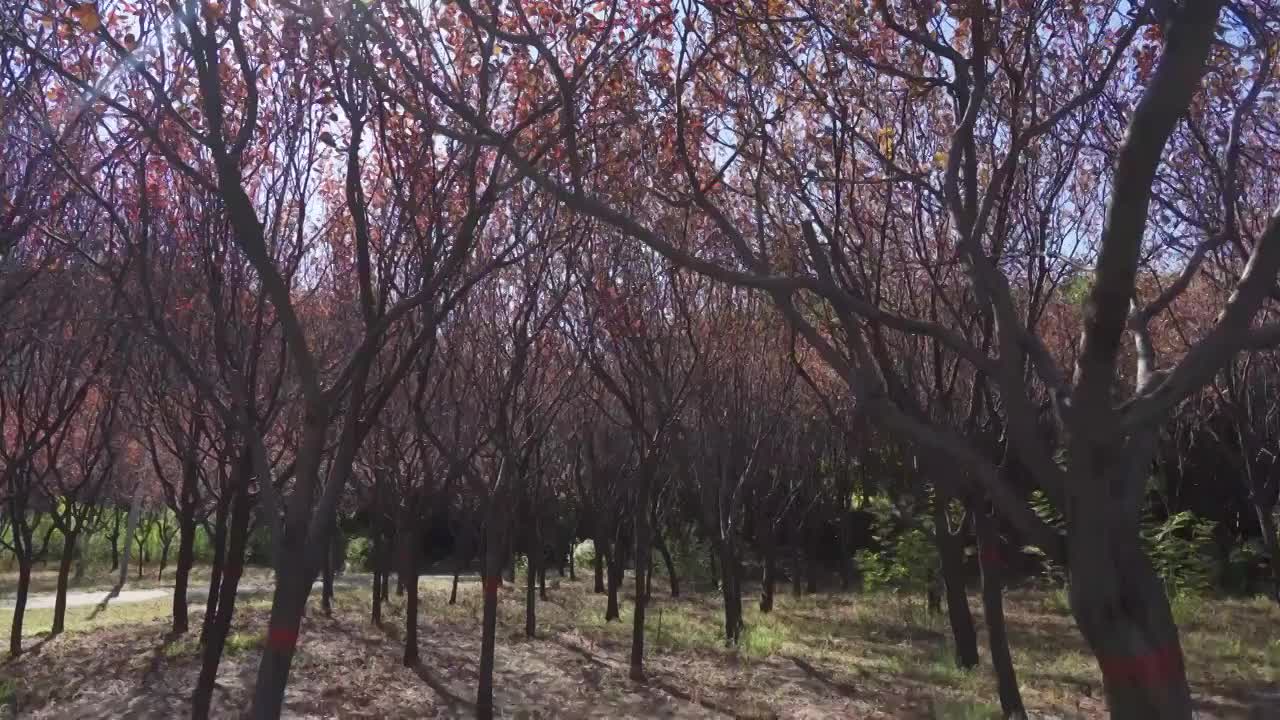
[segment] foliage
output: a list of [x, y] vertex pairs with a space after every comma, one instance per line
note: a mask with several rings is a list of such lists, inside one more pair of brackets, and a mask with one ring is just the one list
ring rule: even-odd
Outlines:
[[1175, 597], [1190, 593], [1202, 593], [1209, 590], [1216, 575], [1217, 562], [1213, 553], [1213, 535], [1215, 523], [1198, 517], [1189, 510], [1173, 514], [1161, 521], [1150, 517], [1143, 523], [1141, 534], [1148, 553], [1170, 596]]
[[933, 581], [938, 563], [936, 546], [933, 540], [933, 519], [910, 512], [903, 512], [886, 498], [877, 495], [865, 509], [873, 514], [872, 533], [879, 548], [859, 550], [854, 557], [863, 577], [864, 588], [869, 591], [888, 589], [914, 593], [924, 593]]
[[351, 569], [358, 569], [362, 571], [372, 571], [371, 556], [373, 544], [369, 537], [357, 536], [349, 539], [346, 545], [345, 554], [346, 566]]
[[715, 586], [716, 580], [711, 564], [711, 545], [706, 541], [690, 533], [669, 539], [669, 549], [676, 572], [681, 581], [694, 588], [706, 588]]

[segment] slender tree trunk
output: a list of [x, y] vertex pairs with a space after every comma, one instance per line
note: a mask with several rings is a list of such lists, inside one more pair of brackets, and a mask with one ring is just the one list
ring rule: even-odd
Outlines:
[[120, 561], [119, 543], [120, 533], [120, 513], [118, 508], [113, 507], [111, 511], [113, 516], [112, 529], [108, 535], [111, 553], [111, 566], [110, 571], [114, 572], [119, 569]]
[[771, 527], [766, 525], [762, 531], [762, 564], [761, 597], [759, 606], [761, 613], [768, 613], [773, 610], [775, 593], [777, 569], [777, 544]]
[[935, 528], [935, 540], [941, 563], [944, 588], [946, 596], [948, 615], [953, 637], [957, 667], [964, 669], [975, 667], [979, 661], [976, 634], [966, 592], [963, 565], [963, 550], [957, 536], [950, 531], [946, 510], [948, 499], [939, 494], [935, 485], [935, 498], [933, 504], [933, 517]]
[[535, 637], [536, 633], [536, 578], [538, 574], [538, 563], [536, 559], [538, 553], [534, 549], [536, 543], [531, 543], [527, 558], [525, 598], [525, 636], [531, 639]]
[[381, 577], [384, 570], [381, 556], [382, 550], [382, 544], [381, 533], [378, 527], [376, 519], [372, 521], [371, 538], [371, 555], [372, 575], [371, 598], [371, 623], [376, 626], [382, 622], [382, 582]]
[[322, 611], [327, 616], [332, 615], [332, 607], [334, 588], [334, 583], [335, 569], [331, 552], [327, 552], [323, 558], [322, 575], [322, 586], [321, 601]]
[[992, 664], [997, 680], [997, 687], [1003, 715], [1006, 720], [1025, 720], [1026, 714], [1018, 686], [1009, 646], [1003, 607], [1003, 570], [1005, 562], [1005, 555], [994, 519], [980, 508], [974, 508], [974, 514], [979, 546], [979, 562], [981, 573], [984, 614], [988, 632]]
[[625, 563], [624, 559], [623, 544], [620, 540], [615, 546], [615, 550], [607, 560], [607, 601], [605, 621], [620, 620], [620, 609], [618, 593], [624, 577]]
[[540, 566], [538, 574], [539, 592], [539, 599], [545, 603], [548, 599], [546, 576], [547, 572], [545, 566]]
[[413, 529], [406, 527], [404, 531], [405, 541], [402, 572], [407, 595], [405, 614], [405, 633], [403, 663], [406, 667], [414, 667], [420, 660], [418, 637], [418, 610], [419, 606], [418, 569], [418, 549], [420, 545], [415, 523]]
[[1280, 538], [1277, 534], [1277, 528], [1272, 516], [1271, 508], [1265, 506], [1255, 500], [1253, 504], [1255, 514], [1258, 520], [1264, 546], [1267, 550], [1269, 555], [1269, 568], [1271, 576], [1270, 596], [1275, 602], [1280, 603]]
[[677, 572], [668, 546], [665, 540], [663, 533], [659, 532], [654, 534], [656, 546], [663, 561], [669, 580], [671, 596], [674, 598], [680, 596], [679, 580]]
[[802, 593], [802, 585], [803, 551], [801, 545], [797, 539], [793, 544], [792, 553], [793, 556], [791, 578], [793, 596], [797, 598], [801, 597]]
[[570, 582], [576, 582], [576, 558], [574, 555], [574, 550], [571, 542], [567, 558], [568, 574]]
[[65, 628], [65, 620], [68, 586], [71, 568], [75, 557], [75, 548], [79, 533], [64, 534], [64, 542], [59, 564], [56, 589], [54, 615], [50, 635], [55, 636], [61, 634]]
[[18, 657], [22, 651], [21, 640], [22, 642], [23, 623], [30, 585], [32, 568], [32, 561], [30, 557], [24, 557], [24, 553], [19, 553], [17, 559], [19, 571], [11, 624], [9, 653], [11, 657]]
[[724, 625], [726, 645], [731, 647], [738, 645], [743, 625], [743, 615], [739, 565], [731, 538], [718, 537], [714, 543], [720, 555], [722, 579], [721, 586], [724, 605]]
[[215, 511], [213, 549], [208, 596], [206, 600], [206, 608], [201, 630], [200, 639], [201, 646], [207, 645], [211, 629], [216, 619], [222, 580], [226, 563], [228, 526], [230, 502], [221, 501]]
[[196, 532], [195, 507], [184, 508], [179, 518], [179, 541], [172, 609], [172, 631], [174, 635], [186, 633], [189, 627], [187, 593], [190, 572], [194, 561], [194, 544]]
[[641, 479], [635, 514], [635, 548], [634, 552], [635, 594], [632, 641], [629, 676], [634, 681], [643, 681], [645, 677], [643, 664], [645, 637], [645, 618], [648, 601], [647, 579], [651, 566], [651, 554], [652, 542], [650, 521], [651, 489], [653, 478], [651, 469]]
[[482, 616], [482, 638], [476, 709], [476, 717], [480, 720], [491, 720], [494, 716], [493, 680], [498, 594], [503, 558], [502, 538], [498, 527], [499, 515], [495, 508], [491, 512], [487, 522], [482, 578], [483, 607]]
[[140, 482], [134, 491], [126, 523], [123, 551], [119, 568], [120, 573], [118, 583], [119, 588], [123, 588], [127, 581], [127, 576], [130, 563], [130, 557], [141, 509], [142, 491]]
[[604, 561], [605, 552], [603, 543], [598, 538], [594, 543], [593, 561], [594, 579], [594, 593], [601, 594], [605, 592]]
[[214, 622], [208, 626], [201, 667], [192, 701], [192, 717], [196, 720], [206, 720], [210, 715], [212, 696], [218, 670], [233, 617], [238, 587], [243, 571], [243, 563], [248, 540], [251, 501], [246, 490], [241, 489], [231, 502], [232, 506], [226, 560], [218, 586], [219, 595]]

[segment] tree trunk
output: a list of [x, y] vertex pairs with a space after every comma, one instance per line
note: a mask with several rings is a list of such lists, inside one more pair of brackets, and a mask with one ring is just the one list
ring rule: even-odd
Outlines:
[[213, 550], [208, 596], [206, 600], [206, 608], [201, 630], [200, 639], [201, 646], [206, 645], [210, 635], [210, 631], [216, 619], [222, 579], [226, 562], [229, 509], [230, 502], [221, 501], [215, 512]]
[[1070, 596], [1073, 614], [1100, 667], [1111, 717], [1121, 720], [1136, 720], [1141, 718], [1186, 720], [1192, 717], [1192, 706], [1179, 637], [1163, 584], [1141, 546], [1136, 516], [1122, 519], [1102, 508], [1096, 512], [1102, 516], [1073, 529], [1069, 537]]
[[372, 522], [370, 560], [372, 575], [371, 600], [371, 623], [377, 627], [382, 621], [382, 579], [383, 565], [381, 556], [382, 550], [382, 543], [381, 534], [376, 519]]
[[979, 662], [976, 633], [966, 593], [963, 563], [963, 550], [957, 536], [950, 531], [946, 509], [948, 500], [945, 496], [939, 494], [935, 485], [935, 498], [933, 504], [933, 517], [935, 528], [935, 540], [941, 563], [943, 584], [946, 597], [948, 615], [953, 637], [957, 667], [963, 669], [975, 667]]
[[539, 599], [544, 602], [548, 601], [548, 597], [546, 577], [546, 566], [540, 566], [538, 574], [539, 594]]
[[525, 599], [525, 637], [532, 639], [536, 634], [536, 579], [538, 571], [536, 558], [537, 554], [532, 547], [537, 543], [530, 543], [530, 549], [527, 556]]
[[1277, 534], [1277, 529], [1270, 509], [1255, 500], [1253, 506], [1258, 520], [1263, 543], [1269, 555], [1269, 568], [1271, 576], [1270, 596], [1275, 602], [1280, 603], [1280, 538]]
[[655, 542], [669, 578], [671, 597], [679, 597], [680, 592], [678, 575], [670, 552], [662, 532], [658, 532], [654, 534]]
[[11, 624], [9, 653], [11, 657], [18, 657], [22, 651], [21, 643], [23, 628], [23, 623], [31, 579], [32, 563], [31, 559], [19, 553], [17, 559], [19, 571]]
[[189, 623], [187, 607], [187, 593], [190, 571], [194, 561], [194, 544], [196, 528], [194, 507], [184, 508], [180, 518], [179, 541], [172, 609], [172, 631], [175, 636], [188, 632]]
[[1007, 720], [1025, 720], [1026, 713], [1019, 690], [1008, 641], [1007, 629], [1003, 609], [1003, 570], [1005, 562], [1005, 553], [993, 518], [980, 508], [974, 508], [974, 514], [979, 546], [979, 563], [981, 572], [984, 615], [987, 624], [992, 665], [995, 673], [1003, 717]]
[[498, 593], [503, 558], [501, 534], [497, 526], [499, 512], [492, 511], [486, 523], [486, 536], [482, 576], [483, 609], [482, 618], [482, 638], [476, 708], [476, 717], [480, 720], [491, 720], [494, 716], [493, 689], [493, 679]]
[[141, 483], [139, 483], [134, 491], [126, 523], [126, 528], [123, 549], [119, 571], [118, 587], [123, 588], [127, 581], [127, 575], [130, 563], [130, 557], [141, 509], [142, 491]]
[[233, 617], [238, 586], [243, 570], [243, 563], [247, 546], [251, 504], [247, 491], [241, 489], [232, 501], [230, 524], [226, 559], [218, 585], [218, 600], [216, 604], [216, 617], [212, 623], [206, 622], [206, 635], [201, 667], [192, 699], [192, 717], [196, 720], [205, 720], [210, 714], [212, 695], [220, 662]]
[[793, 558], [792, 564], [793, 568], [791, 573], [792, 591], [794, 597], [799, 598], [802, 594], [802, 566], [803, 568], [802, 548], [798, 541], [794, 541], [795, 543], [792, 550]]
[[762, 566], [761, 597], [759, 606], [761, 613], [769, 613], [773, 610], [776, 583], [777, 567], [776, 553], [777, 555], [776, 541], [770, 528], [766, 528], [762, 531], [764, 535], [762, 539]]
[[418, 664], [420, 658], [418, 640], [418, 615], [419, 599], [418, 576], [418, 549], [420, 545], [416, 529], [405, 528], [406, 542], [403, 553], [403, 565], [402, 572], [407, 595], [405, 614], [405, 633], [403, 663], [405, 667], [412, 667]]
[[605, 585], [604, 568], [604, 545], [598, 538], [593, 544], [594, 593], [601, 594], [606, 591]]
[[721, 586], [724, 605], [725, 637], [726, 646], [732, 647], [738, 644], [743, 626], [743, 614], [739, 565], [732, 539], [720, 537], [714, 543], [720, 555], [722, 579]]
[[576, 564], [576, 559], [573, 552], [573, 547], [571, 542], [568, 556], [567, 557], [568, 575], [571, 582], [576, 582], [576, 572], [575, 568]]
[[120, 513], [118, 509], [113, 507], [111, 512], [113, 516], [112, 529], [108, 536], [110, 544], [112, 566], [109, 571], [115, 572], [119, 569], [120, 561], [119, 543], [120, 533]]
[[618, 593], [623, 580], [625, 564], [622, 542], [615, 543], [615, 549], [607, 563], [607, 603], [605, 621], [620, 620], [620, 609]]
[[632, 641], [629, 676], [634, 681], [643, 681], [645, 677], [643, 665], [644, 649], [645, 615], [648, 602], [647, 580], [651, 565], [651, 554], [652, 542], [650, 521], [650, 491], [653, 479], [651, 470], [641, 480], [635, 515], [635, 554], [634, 558], [635, 594]]
[[78, 533], [64, 534], [64, 542], [59, 564], [57, 579], [54, 614], [50, 635], [56, 636], [64, 632], [68, 584], [71, 568], [75, 555], [75, 549]]
[[334, 560], [331, 552], [325, 552], [323, 560], [321, 604], [323, 613], [327, 616], [332, 615], [332, 605], [334, 589], [334, 579], [335, 571]]

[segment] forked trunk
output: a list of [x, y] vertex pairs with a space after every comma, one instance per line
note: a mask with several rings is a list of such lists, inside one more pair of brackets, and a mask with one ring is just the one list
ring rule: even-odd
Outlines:
[[247, 545], [251, 503], [246, 492], [241, 490], [232, 501], [230, 524], [225, 561], [216, 582], [218, 597], [216, 604], [216, 615], [211, 622], [207, 617], [204, 629], [204, 644], [201, 667], [192, 699], [192, 717], [196, 720], [204, 720], [210, 716], [212, 695], [220, 662], [233, 617], [238, 586], [243, 570], [243, 561]]
[[206, 644], [210, 636], [210, 630], [216, 619], [220, 593], [220, 587], [226, 562], [227, 548], [227, 528], [229, 513], [229, 502], [220, 502], [215, 514], [213, 549], [208, 595], [206, 601], [206, 609], [201, 629], [200, 642], [202, 646]]

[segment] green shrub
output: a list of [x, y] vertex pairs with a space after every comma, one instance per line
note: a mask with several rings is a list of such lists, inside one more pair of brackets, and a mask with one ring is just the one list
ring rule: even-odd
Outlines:
[[876, 497], [865, 509], [873, 514], [872, 535], [879, 545], [879, 550], [863, 549], [855, 553], [855, 560], [862, 574], [864, 590], [894, 590], [912, 593], [925, 593], [933, 580], [939, 562], [933, 536], [933, 523], [931, 518], [899, 510], [888, 498]]
[[576, 568], [585, 568], [589, 569], [593, 567], [596, 555], [595, 543], [591, 540], [585, 540], [574, 547], [572, 555], [574, 564]]
[[717, 581], [710, 565], [710, 546], [707, 542], [690, 534], [680, 537], [673, 537], [668, 542], [673, 564], [676, 569], [677, 576], [691, 587], [700, 588], [713, 587]]
[[1141, 530], [1142, 538], [1155, 569], [1165, 583], [1167, 593], [1173, 598], [1182, 595], [1207, 592], [1211, 587], [1217, 564], [1213, 551], [1213, 534], [1215, 523], [1198, 517], [1190, 511], [1183, 511], [1172, 515], [1162, 521], [1149, 518], [1144, 522]]
[[362, 536], [357, 536], [349, 539], [346, 545], [345, 553], [346, 567], [350, 569], [357, 568], [363, 571], [372, 571], [371, 559], [372, 551], [372, 543], [370, 539]]

